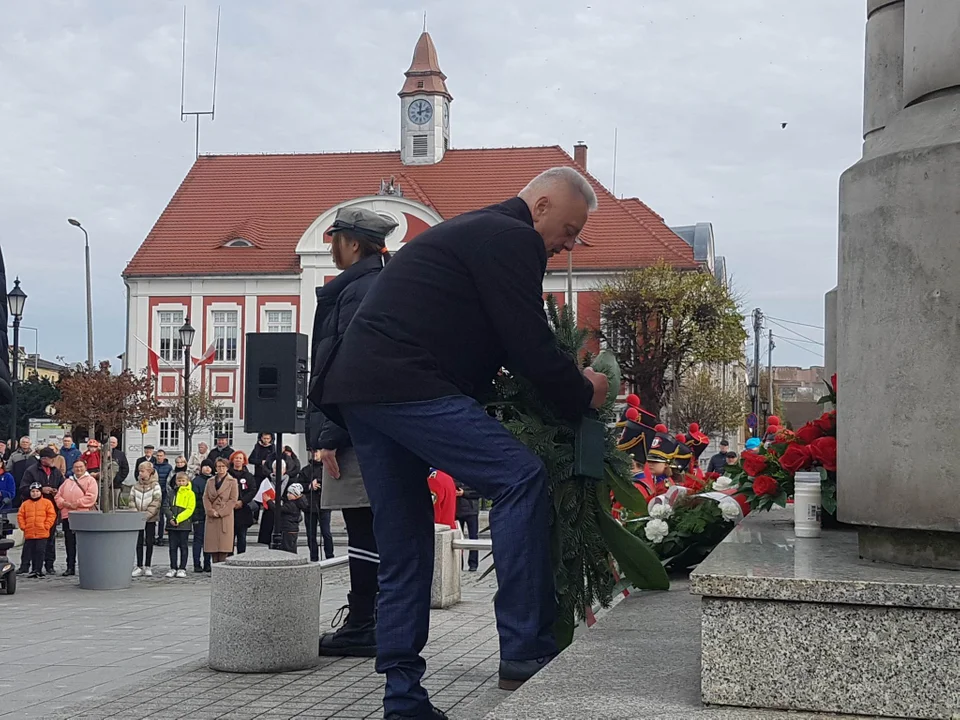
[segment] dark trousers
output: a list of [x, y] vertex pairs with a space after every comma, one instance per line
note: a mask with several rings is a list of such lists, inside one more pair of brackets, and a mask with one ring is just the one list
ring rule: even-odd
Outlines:
[[297, 554], [298, 531], [294, 531], [292, 532], [283, 532], [281, 536], [281, 549], [284, 551]]
[[51, 529], [49, 537], [46, 542], [44, 554], [44, 564], [48, 573], [53, 573], [56, 556], [56, 539], [58, 522], [59, 523], [59, 517]]
[[[478, 539], [479, 524], [478, 519], [478, 515], [471, 515], [458, 518], [462, 531], [466, 534], [469, 539]], [[478, 551], [472, 549], [468, 554], [468, 567], [474, 569], [478, 569]]]
[[308, 547], [311, 561], [319, 561], [319, 548], [317, 530], [319, 525], [325, 560], [334, 557], [334, 546], [331, 529], [331, 510], [320, 510], [316, 512], [311, 511], [304, 513], [304, 520]]
[[75, 570], [76, 566], [76, 536], [75, 532], [71, 530], [68, 518], [62, 520], [62, 526], [64, 535], [66, 555], [67, 570]]
[[430, 467], [439, 467], [494, 502], [490, 517], [498, 587], [495, 603], [501, 660], [525, 660], [541, 658], [558, 652], [552, 629], [557, 612], [550, 552], [548, 480], [542, 462], [475, 401], [462, 395], [423, 402], [340, 406], [357, 452], [367, 494], [371, 500], [379, 554], [378, 649], [376, 669], [386, 675], [384, 713], [415, 714], [427, 711], [427, 694], [420, 683], [426, 664], [420, 655], [428, 636], [434, 553], [434, 512], [426, 477]]
[[[152, 563], [153, 550], [156, 536], [156, 521], [145, 522], [145, 528], [139, 531], [136, 548], [136, 557], [137, 567], [150, 567]], [[144, 546], [146, 546], [146, 557], [144, 565]]]
[[368, 507], [342, 509], [342, 514], [344, 518], [348, 540], [348, 564], [350, 576], [350, 593], [360, 598], [372, 598], [377, 595], [379, 588], [378, 581], [379, 557], [374, 530], [374, 512]]
[[211, 561], [210, 553], [203, 552], [203, 548], [205, 533], [205, 521], [193, 522], [193, 534], [192, 545], [193, 563], [195, 568], [200, 567], [210, 569]]
[[235, 523], [234, 527], [235, 539], [235, 553], [238, 554], [246, 552], [247, 542], [247, 533], [248, 527], [244, 525], [239, 525]]
[[40, 573], [44, 571], [44, 564], [45, 552], [47, 540], [45, 538], [25, 540], [22, 551], [21, 568], [24, 572], [33, 572]]
[[186, 529], [181, 529], [170, 527], [167, 534], [169, 545], [170, 568], [174, 570], [185, 570], [187, 566], [189, 555], [189, 531]]

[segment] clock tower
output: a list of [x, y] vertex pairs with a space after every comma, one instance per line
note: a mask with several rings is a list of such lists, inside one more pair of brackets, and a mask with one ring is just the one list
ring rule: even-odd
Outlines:
[[436, 49], [428, 32], [424, 31], [417, 42], [410, 67], [405, 74], [406, 79], [399, 95], [401, 102], [401, 158], [403, 163], [409, 165], [426, 165], [439, 163], [449, 146], [451, 96], [445, 84], [446, 77], [440, 69]]

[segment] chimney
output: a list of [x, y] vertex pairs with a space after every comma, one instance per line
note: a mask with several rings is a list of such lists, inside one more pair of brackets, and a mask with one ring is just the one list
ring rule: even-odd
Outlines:
[[585, 170], [587, 169], [587, 154], [588, 146], [582, 141], [578, 141], [574, 147], [574, 160], [579, 166]]

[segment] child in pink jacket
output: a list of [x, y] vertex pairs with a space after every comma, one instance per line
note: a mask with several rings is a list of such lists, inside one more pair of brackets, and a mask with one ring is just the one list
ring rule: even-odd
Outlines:
[[96, 507], [99, 489], [97, 480], [88, 472], [86, 464], [81, 460], [77, 460], [73, 466], [73, 476], [65, 479], [60, 486], [55, 497], [55, 503], [61, 513], [67, 559], [67, 567], [62, 576], [71, 576], [76, 574], [76, 539], [74, 531], [70, 530], [69, 519], [69, 512], [88, 511]]

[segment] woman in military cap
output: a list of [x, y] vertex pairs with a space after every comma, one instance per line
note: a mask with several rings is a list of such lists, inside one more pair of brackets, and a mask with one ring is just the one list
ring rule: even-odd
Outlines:
[[[347, 620], [338, 630], [321, 636], [319, 648], [320, 655], [376, 657], [376, 628], [375, 611], [379, 558], [373, 530], [373, 516], [349, 433], [313, 408], [313, 418], [320, 414], [321, 421], [315, 424], [308, 441], [311, 449], [319, 451], [323, 472], [320, 487], [320, 507], [324, 510], [341, 509], [347, 532], [350, 579]], [[331, 255], [341, 275], [316, 290], [317, 302], [312, 341], [313, 375], [315, 379], [327, 363], [364, 297], [390, 256], [386, 246], [386, 238], [398, 225], [370, 210], [355, 207], [341, 209], [326, 234], [331, 237]], [[313, 479], [314, 491], [318, 482]]]

